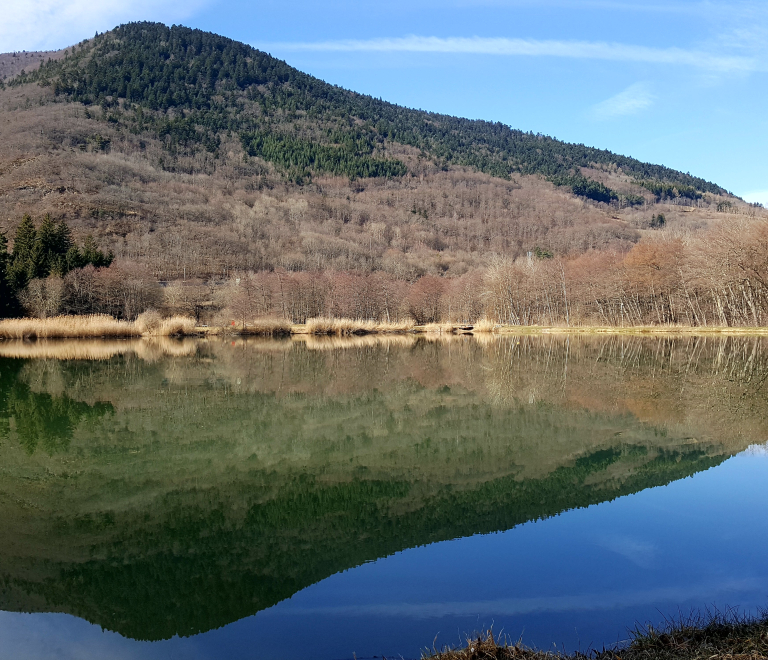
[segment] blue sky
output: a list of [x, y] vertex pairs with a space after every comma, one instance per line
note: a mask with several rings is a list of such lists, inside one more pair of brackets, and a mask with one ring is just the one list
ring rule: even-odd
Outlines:
[[310, 2], [306, 0], [233, 2], [218, 0], [111, 0], [28, 0], [5, 10], [0, 32], [0, 51], [60, 48], [129, 20], [157, 20], [210, 30], [254, 45], [323, 80], [408, 106], [469, 117], [487, 119], [671, 166], [714, 181], [751, 201], [768, 201], [768, 2], [743, 1], [653, 0], [415, 0]]

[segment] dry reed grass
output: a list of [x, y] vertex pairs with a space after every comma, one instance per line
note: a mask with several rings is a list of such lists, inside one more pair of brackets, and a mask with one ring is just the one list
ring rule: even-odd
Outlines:
[[162, 321], [162, 316], [155, 310], [149, 309], [138, 316], [134, 322], [134, 325], [141, 335], [150, 335], [155, 334]]
[[189, 317], [181, 316], [174, 316], [162, 320], [154, 336], [166, 337], [171, 336], [190, 336], [196, 334], [196, 324], [195, 320]]
[[188, 336], [196, 334], [196, 324], [195, 320], [189, 317], [177, 315], [167, 318], [163, 318], [159, 313], [154, 310], [148, 310], [137, 317], [134, 325], [141, 335], [146, 336], [162, 337], [175, 336]]
[[163, 319], [154, 312], [147, 312], [138, 317], [135, 322], [121, 321], [107, 315], [61, 316], [43, 319], [31, 318], [9, 319], [0, 321], [0, 339], [77, 339], [106, 338], [125, 338], [143, 336], [186, 336], [195, 334], [195, 320], [188, 317], [179, 316]]
[[271, 317], [263, 317], [254, 319], [245, 323], [239, 322], [226, 323], [222, 325], [215, 325], [209, 328], [204, 328], [200, 330], [208, 335], [270, 337], [279, 337], [288, 336], [294, 333], [296, 326], [292, 325], [291, 322], [281, 318]]
[[384, 346], [389, 347], [410, 348], [418, 341], [417, 337], [411, 334], [375, 334], [346, 336], [346, 337], [314, 335], [294, 335], [294, 342], [303, 342], [308, 349], [317, 351], [355, 349]]
[[312, 335], [323, 335], [344, 337], [348, 336], [372, 334], [401, 333], [408, 332], [414, 328], [415, 324], [411, 321], [391, 322], [391, 323], [368, 320], [321, 317], [308, 319], [304, 327], [304, 333]]
[[652, 627], [637, 627], [629, 632], [631, 640], [615, 646], [576, 652], [571, 654], [559, 651], [542, 651], [523, 646], [520, 640], [511, 645], [506, 639], [496, 641], [491, 631], [468, 638], [465, 647], [437, 649], [422, 654], [422, 660], [681, 660], [761, 660], [768, 657], [768, 610], [753, 618], [730, 609], [723, 614], [716, 612], [695, 613], [686, 619], [667, 620], [664, 627], [658, 630]]
[[494, 332], [497, 328], [497, 324], [487, 319], [481, 319], [473, 324], [472, 331], [474, 333], [490, 333]]
[[87, 316], [61, 316], [42, 319], [27, 318], [0, 320], [0, 338], [7, 339], [45, 339], [64, 338], [133, 337], [142, 334], [134, 324], [126, 321], [119, 321], [108, 315], [91, 315]]
[[264, 336], [274, 337], [290, 335], [292, 326], [290, 322], [284, 319], [276, 318], [258, 318], [247, 324], [239, 330], [239, 334], [243, 335]]
[[505, 639], [500, 644], [494, 637], [491, 631], [466, 639], [466, 646], [461, 648], [445, 648], [441, 650], [433, 649], [431, 653], [422, 653], [422, 660], [546, 660], [565, 657], [557, 653], [538, 651], [522, 646], [519, 642], [510, 646]]

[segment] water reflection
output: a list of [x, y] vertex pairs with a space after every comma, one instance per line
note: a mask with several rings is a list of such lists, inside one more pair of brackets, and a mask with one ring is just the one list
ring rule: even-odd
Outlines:
[[[0, 343], [0, 490], [0, 523], [6, 531], [0, 543], [0, 607], [8, 611], [66, 611], [134, 639], [155, 640], [207, 631], [264, 610], [330, 575], [401, 550], [445, 540], [499, 531], [678, 480], [716, 465], [766, 437], [766, 339], [758, 338], [513, 337], [481, 340], [460, 336], [430, 341], [412, 335], [379, 338], [252, 340]], [[601, 540], [602, 548], [642, 566], [653, 552], [640, 541], [619, 537]]]
[[198, 342], [192, 339], [179, 339], [163, 337], [138, 339], [102, 340], [85, 339], [81, 340], [61, 339], [29, 341], [25, 340], [12, 340], [0, 341], [0, 358], [71, 360], [107, 360], [117, 356], [134, 355], [143, 360], [152, 362], [167, 356], [181, 357], [195, 355]]

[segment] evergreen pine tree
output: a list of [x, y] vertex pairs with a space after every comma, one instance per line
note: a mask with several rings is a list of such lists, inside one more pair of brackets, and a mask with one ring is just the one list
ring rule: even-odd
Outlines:
[[10, 263], [10, 258], [7, 251], [7, 239], [4, 233], [0, 231], [0, 318], [12, 315], [15, 311], [16, 304], [15, 293], [10, 283], [8, 270]]
[[66, 271], [69, 272], [78, 268], [84, 267], [87, 263], [81, 250], [76, 245], [72, 245], [66, 253], [65, 262]]
[[93, 262], [98, 260], [98, 249], [93, 236], [90, 234], [86, 236], [83, 244], [82, 255], [83, 261], [87, 264], [97, 265]]
[[26, 213], [16, 231], [11, 262], [8, 271], [8, 279], [13, 289], [17, 291], [25, 287], [29, 281], [34, 275], [33, 252], [36, 242], [37, 232], [30, 216]]
[[109, 267], [114, 259], [114, 255], [111, 251], [105, 255], [97, 246], [93, 236], [89, 234], [85, 239], [82, 250], [82, 265], [92, 264], [95, 268], [105, 267]]
[[58, 257], [56, 249], [57, 245], [58, 231], [56, 224], [50, 216], [50, 214], [46, 214], [38, 231], [32, 253], [32, 257], [34, 277], [45, 278], [58, 266]]
[[71, 231], [66, 222], [62, 218], [57, 225], [56, 230], [56, 236], [55, 241], [57, 254], [62, 255], [66, 255], [69, 250], [74, 244], [72, 237]]

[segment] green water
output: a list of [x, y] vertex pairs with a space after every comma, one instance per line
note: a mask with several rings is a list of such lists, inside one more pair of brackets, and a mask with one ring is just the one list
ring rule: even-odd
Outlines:
[[157, 640], [197, 634], [251, 616], [334, 574], [402, 550], [449, 539], [497, 531], [672, 482], [716, 465], [766, 436], [766, 345], [763, 339], [509, 338], [487, 341], [464, 337], [442, 342], [411, 338], [344, 342], [240, 341], [26, 345], [0, 344], [0, 359], [0, 610], [69, 613], [136, 640]]

